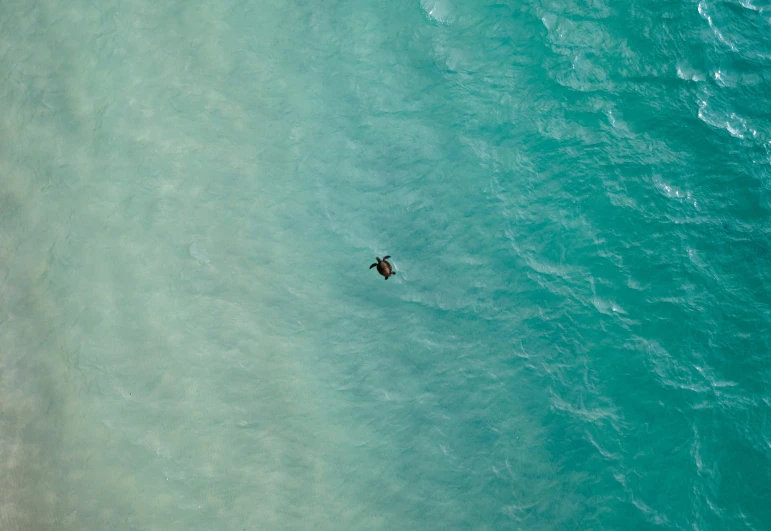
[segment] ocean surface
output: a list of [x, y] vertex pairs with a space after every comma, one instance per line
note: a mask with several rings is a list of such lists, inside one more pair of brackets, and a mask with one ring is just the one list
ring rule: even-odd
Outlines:
[[[771, 6], [758, 0], [701, 0], [343, 1], [3, 0], [0, 17], [0, 530], [700, 530], [771, 530]], [[369, 265], [388, 254], [398, 274], [385, 282]]]

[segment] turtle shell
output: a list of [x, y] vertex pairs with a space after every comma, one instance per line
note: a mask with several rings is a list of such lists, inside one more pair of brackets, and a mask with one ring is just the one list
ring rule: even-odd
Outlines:
[[392, 270], [391, 264], [384, 260], [381, 260], [377, 265], [377, 269], [380, 274], [387, 277], [391, 274]]

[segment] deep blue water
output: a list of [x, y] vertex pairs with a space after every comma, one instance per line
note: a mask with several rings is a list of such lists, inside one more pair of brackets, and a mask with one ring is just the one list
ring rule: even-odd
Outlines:
[[[771, 7], [749, 1], [532, 1], [501, 3], [451, 0], [290, 2], [8, 1], [0, 9], [0, 407], [0, 529], [158, 529], [480, 529], [771, 529], [771, 130]], [[398, 274], [385, 282], [368, 265], [389, 254]]]

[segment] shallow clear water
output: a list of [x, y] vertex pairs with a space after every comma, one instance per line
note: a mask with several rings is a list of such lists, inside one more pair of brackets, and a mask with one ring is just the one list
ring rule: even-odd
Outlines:
[[[436, 0], [381, 2], [116, 2], [7, 0], [0, 11], [0, 464], [0, 529], [402, 529], [768, 529], [771, 525], [771, 253], [770, 8], [753, 0], [684, 2], [526, 1], [518, 4]], [[391, 254], [398, 275], [384, 282], [368, 265]]]

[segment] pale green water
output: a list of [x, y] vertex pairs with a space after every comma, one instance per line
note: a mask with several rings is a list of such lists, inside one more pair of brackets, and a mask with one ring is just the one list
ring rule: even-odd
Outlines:
[[[740, 2], [533, 2], [500, 4], [454, 1], [295, 3], [4, 2], [0, 11], [0, 383], [0, 529], [359, 529], [771, 529], [771, 396], [769, 238], [771, 9]], [[367, 266], [389, 253], [399, 273], [386, 282]]]

